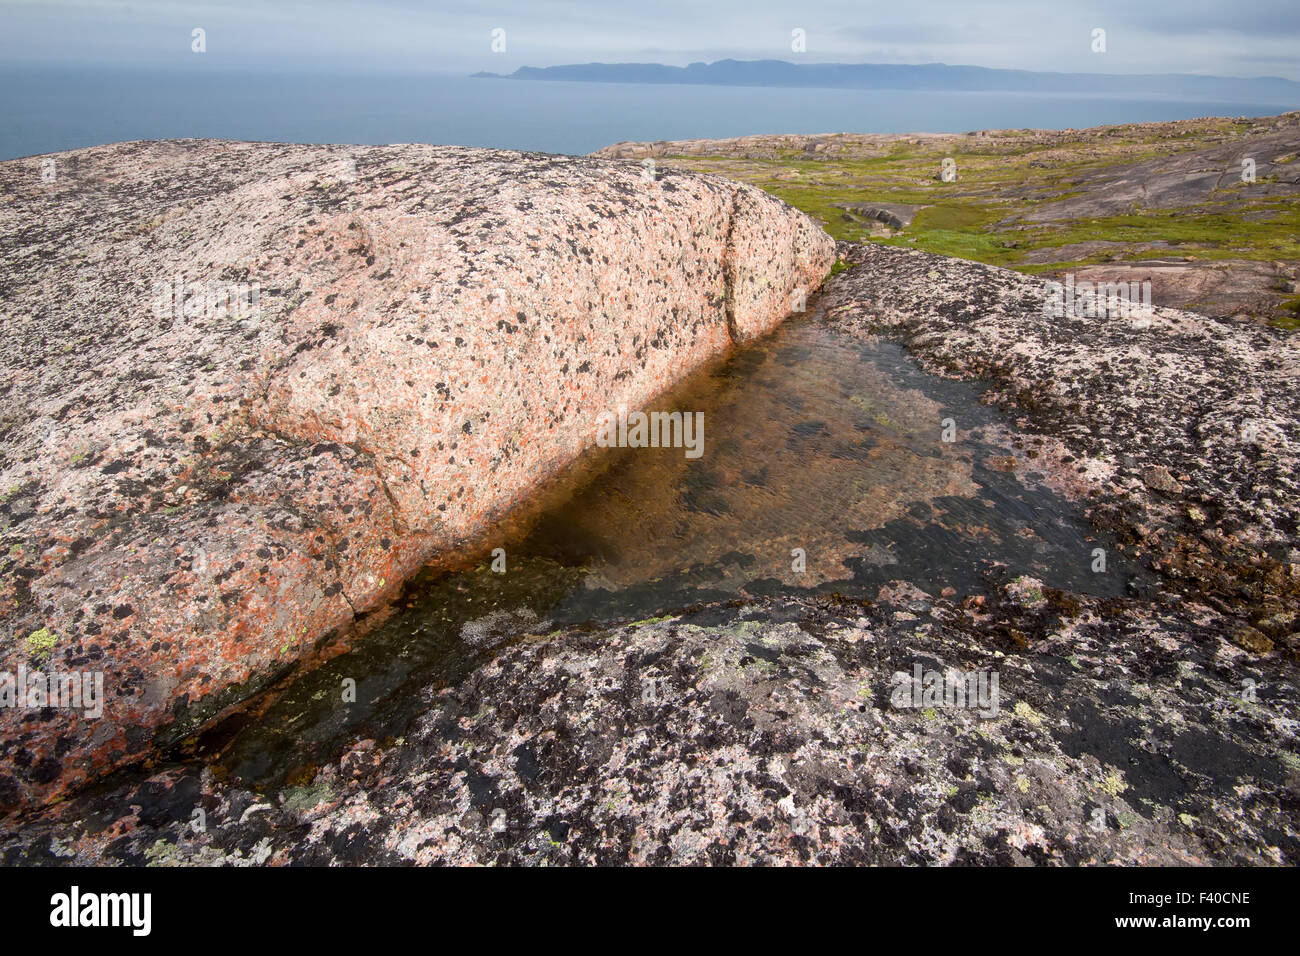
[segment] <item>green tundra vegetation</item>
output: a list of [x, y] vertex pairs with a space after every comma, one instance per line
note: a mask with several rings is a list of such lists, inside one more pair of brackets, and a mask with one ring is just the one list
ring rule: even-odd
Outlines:
[[[1264, 306], [1258, 310], [1275, 324], [1300, 328], [1300, 297], [1295, 296], [1295, 266], [1300, 260], [1300, 113], [1262, 119], [1209, 119], [1060, 131], [1012, 130], [965, 134], [778, 136], [668, 144], [662, 162], [752, 183], [818, 219], [835, 239], [878, 241], [1040, 274], [1098, 265], [1173, 259], [1194, 269], [1239, 261], [1275, 264], [1278, 274], [1260, 280]], [[902, 229], [890, 228], [862, 214], [862, 207], [877, 203], [920, 208]], [[1240, 156], [1252, 156], [1259, 167], [1254, 182], [1243, 181]], [[945, 158], [955, 161], [956, 178], [946, 182], [941, 173]]]

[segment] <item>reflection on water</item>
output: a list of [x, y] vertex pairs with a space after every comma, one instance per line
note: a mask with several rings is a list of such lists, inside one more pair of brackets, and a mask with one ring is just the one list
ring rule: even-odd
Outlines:
[[[413, 581], [395, 610], [351, 650], [295, 682], [252, 726], [221, 735], [224, 769], [249, 782], [273, 783], [323, 760], [350, 738], [399, 736], [413, 715], [428, 706], [427, 688], [456, 680], [503, 642], [566, 624], [649, 617], [705, 601], [784, 593], [830, 592], [870, 598], [889, 580], [905, 579], [930, 592], [963, 595], [984, 590], [990, 572], [1003, 579], [1029, 573], [1051, 586], [1096, 594], [1121, 594], [1129, 578], [1109, 546], [1110, 574], [1091, 573], [1093, 537], [1077, 509], [1049, 491], [1030, 487], [984, 463], [1006, 453], [971, 434], [998, 419], [977, 401], [977, 388], [923, 374], [896, 345], [855, 341], [815, 318], [790, 322], [769, 337], [685, 381], [651, 407], [668, 411], [705, 412], [704, 454], [693, 460], [680, 448], [614, 449], [591, 453], [564, 484], [549, 490], [536, 510], [504, 527], [497, 543], [506, 550], [506, 574], [492, 573], [488, 564], [460, 573], [427, 573]], [[339, 705], [343, 679], [356, 680], [356, 704]], [[957, 441], [940, 440], [946, 418], [955, 420]]]

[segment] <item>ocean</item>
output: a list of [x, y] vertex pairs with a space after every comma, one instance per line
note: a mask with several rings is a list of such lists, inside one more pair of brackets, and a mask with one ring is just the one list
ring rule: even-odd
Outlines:
[[959, 132], [989, 128], [1079, 128], [1113, 123], [1159, 121], [1208, 116], [1269, 115], [1299, 107], [1298, 103], [1217, 102], [1118, 96], [619, 84], [474, 78], [448, 75], [330, 75], [233, 73], [199, 66], [173, 69], [6, 67], [0, 69], [0, 160], [126, 140], [195, 137], [284, 142], [375, 144], [416, 142], [583, 154], [615, 142], [727, 137], [762, 133], [897, 132]]

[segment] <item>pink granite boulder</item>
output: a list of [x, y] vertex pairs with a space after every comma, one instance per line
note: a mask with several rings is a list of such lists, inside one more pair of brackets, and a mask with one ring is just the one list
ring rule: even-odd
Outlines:
[[[262, 688], [426, 563], [474, 548], [497, 521], [593, 443], [600, 411], [638, 406], [734, 342], [770, 330], [819, 284], [834, 260], [834, 244], [809, 218], [754, 188], [708, 177], [651, 171], [631, 163], [436, 146], [344, 147], [188, 141], [120, 144], [0, 164], [0, 347], [4, 372], [0, 393], [0, 808], [38, 804], [181, 739]], [[92, 717], [93, 701], [34, 697], [31, 678], [37, 672], [78, 678], [102, 675], [102, 714]]]

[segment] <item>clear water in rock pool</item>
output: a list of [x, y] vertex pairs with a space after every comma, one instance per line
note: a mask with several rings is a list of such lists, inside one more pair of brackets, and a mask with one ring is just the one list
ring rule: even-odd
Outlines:
[[[455, 681], [507, 641], [570, 624], [646, 618], [704, 602], [750, 596], [820, 592], [870, 598], [890, 580], [905, 580], [935, 595], [950, 587], [960, 596], [986, 591], [990, 575], [1002, 580], [1029, 573], [1050, 586], [1099, 595], [1120, 595], [1139, 577], [1108, 540], [1094, 535], [1076, 505], [993, 466], [1007, 451], [981, 440], [981, 431], [1000, 422], [996, 412], [978, 403], [979, 387], [924, 374], [894, 343], [857, 341], [815, 316], [788, 322], [771, 335], [692, 376], [654, 403], [652, 409], [704, 413], [703, 455], [691, 460], [681, 448], [598, 449], [500, 531], [507, 571], [495, 574], [487, 556], [479, 566], [458, 572], [426, 573], [413, 580], [395, 606], [353, 648], [293, 682], [256, 720], [209, 735], [223, 750], [218, 766], [247, 783], [274, 784], [300, 777], [351, 739], [398, 737], [413, 716], [429, 706], [429, 689]], [[1107, 548], [1108, 572], [1092, 572], [1095, 547]], [[355, 703], [341, 703], [346, 678], [356, 681]], [[942, 441], [943, 421], [952, 418], [957, 440]], [[805, 570], [797, 571], [795, 549], [803, 550]]]

